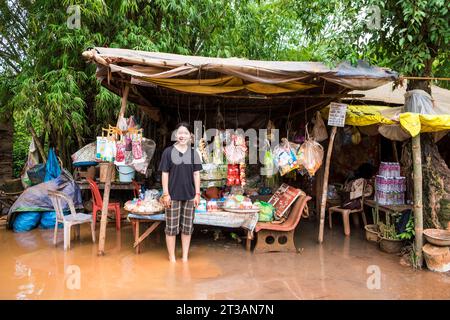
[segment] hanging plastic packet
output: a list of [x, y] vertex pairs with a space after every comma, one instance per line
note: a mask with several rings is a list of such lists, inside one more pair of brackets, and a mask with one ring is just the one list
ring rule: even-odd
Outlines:
[[322, 163], [324, 154], [323, 148], [320, 144], [310, 137], [307, 130], [306, 131], [307, 139], [301, 146], [299, 150], [298, 157], [299, 155], [299, 161], [303, 167], [307, 170], [310, 176], [314, 176], [315, 172], [319, 169]]
[[115, 164], [118, 165], [125, 165], [125, 152], [126, 148], [124, 139], [116, 142], [116, 151]]
[[281, 143], [274, 148], [275, 162], [276, 166], [278, 167], [279, 171], [282, 176], [289, 172], [298, 168], [299, 167], [297, 159], [295, 153], [292, 149], [289, 142], [286, 138], [282, 138]]
[[223, 148], [222, 143], [221, 136], [222, 135], [218, 134], [214, 136], [213, 151], [213, 163], [219, 165], [223, 163]]
[[228, 144], [225, 148], [225, 153], [228, 163], [233, 164], [237, 164], [244, 163], [247, 149], [245, 141], [245, 139], [242, 135], [236, 134], [235, 134], [231, 136], [231, 143]]
[[116, 150], [116, 146], [115, 139], [111, 136], [107, 138], [107, 140], [105, 146], [104, 158], [102, 160], [106, 162], [113, 162], [115, 159]]
[[144, 156], [143, 158], [142, 141], [142, 129], [138, 129], [136, 133], [133, 133], [132, 138], [133, 139], [132, 144], [133, 163], [141, 163], [145, 161]]
[[99, 136], [97, 137], [96, 150], [96, 160], [101, 161], [103, 160], [105, 154], [105, 150], [107, 139], [107, 138], [103, 136]]
[[234, 186], [239, 185], [241, 184], [240, 177], [239, 164], [228, 164], [227, 177], [227, 186]]

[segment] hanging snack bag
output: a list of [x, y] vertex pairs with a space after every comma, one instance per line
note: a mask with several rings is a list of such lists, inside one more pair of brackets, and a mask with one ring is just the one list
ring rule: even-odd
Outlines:
[[126, 149], [125, 142], [122, 138], [122, 140], [116, 142], [116, 151], [115, 164], [118, 165], [124, 165], [125, 163], [125, 151]]
[[281, 143], [274, 148], [275, 163], [278, 168], [281, 175], [282, 176], [289, 172], [298, 168], [299, 167], [296, 156], [292, 149], [291, 149], [289, 141], [285, 138], [282, 138]]
[[299, 161], [302, 166], [307, 170], [310, 176], [314, 176], [315, 172], [319, 169], [322, 163], [324, 154], [323, 147], [317, 142], [313, 139], [309, 137], [308, 131], [306, 131], [307, 135], [307, 139], [301, 146], [298, 154], [299, 156]]
[[244, 163], [247, 149], [245, 142], [245, 138], [243, 136], [236, 134], [235, 134], [231, 136], [231, 143], [226, 146], [225, 149], [225, 153], [228, 163], [233, 164], [237, 164]]
[[313, 135], [314, 140], [320, 142], [325, 140], [328, 138], [328, 134], [325, 123], [324, 122], [321, 116], [321, 115], [320, 111], [317, 111], [316, 114], [314, 125], [312, 132], [312, 137]]
[[97, 137], [96, 150], [96, 160], [101, 161], [103, 160], [105, 154], [105, 150], [107, 139], [107, 138], [103, 136], [99, 136]]
[[133, 139], [132, 144], [133, 163], [135, 164], [144, 162], [145, 160], [143, 156], [142, 143], [142, 129], [138, 129], [136, 133], [133, 133], [132, 138]]
[[111, 136], [109, 137], [108, 137], [105, 145], [105, 149], [104, 156], [102, 160], [106, 162], [113, 162], [115, 159], [116, 150], [116, 146], [115, 139]]

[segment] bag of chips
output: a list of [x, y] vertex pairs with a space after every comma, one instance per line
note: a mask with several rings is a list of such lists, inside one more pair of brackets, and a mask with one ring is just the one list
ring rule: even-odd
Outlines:
[[282, 138], [281, 143], [274, 148], [274, 154], [275, 164], [279, 171], [282, 176], [289, 172], [298, 168], [299, 167], [296, 155], [291, 146], [289, 142], [286, 138]]
[[307, 139], [300, 147], [298, 154], [300, 165], [304, 167], [308, 172], [310, 176], [314, 176], [315, 172], [319, 169], [322, 163], [324, 154], [323, 147], [317, 142], [313, 139], [309, 137], [308, 131], [306, 129]]

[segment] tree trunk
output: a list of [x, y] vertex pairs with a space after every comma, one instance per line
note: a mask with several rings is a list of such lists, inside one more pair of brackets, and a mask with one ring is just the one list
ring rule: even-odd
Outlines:
[[[450, 220], [450, 170], [441, 156], [436, 145], [433, 141], [431, 134], [426, 133], [422, 133], [421, 138], [423, 189], [423, 223], [424, 229], [429, 228], [435, 228], [442, 229], [449, 228]], [[401, 161], [405, 176], [412, 177], [412, 167], [411, 140], [403, 145], [402, 157]], [[408, 190], [408, 198], [412, 199], [412, 190], [411, 179], [409, 179]]]
[[[431, 134], [427, 133], [421, 133], [421, 144], [423, 179], [423, 224], [424, 228], [450, 229], [450, 170], [440, 154]], [[412, 170], [411, 161], [406, 158], [411, 159], [411, 144], [409, 141], [403, 151], [402, 160], [407, 176], [411, 176]], [[430, 80], [410, 80], [408, 83], [407, 91], [415, 89], [421, 89], [431, 94], [430, 85]], [[432, 76], [431, 68], [434, 58], [425, 62], [425, 69], [422, 76]]]

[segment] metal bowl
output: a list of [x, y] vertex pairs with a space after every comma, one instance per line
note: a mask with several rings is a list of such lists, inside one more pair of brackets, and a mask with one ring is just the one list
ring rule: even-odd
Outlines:
[[427, 241], [432, 244], [438, 246], [450, 246], [450, 232], [449, 230], [437, 229], [424, 229], [423, 233]]

